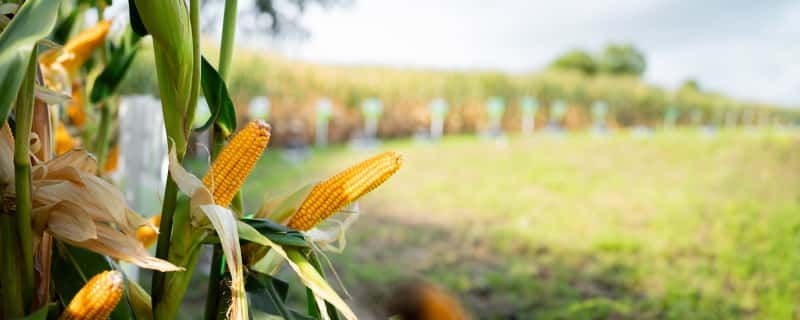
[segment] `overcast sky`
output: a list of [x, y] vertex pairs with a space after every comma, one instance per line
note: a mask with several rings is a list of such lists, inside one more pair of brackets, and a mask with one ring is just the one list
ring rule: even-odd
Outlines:
[[312, 8], [302, 20], [312, 34], [306, 41], [280, 44], [279, 49], [290, 58], [325, 63], [383, 65], [448, 69], [497, 69], [512, 72], [538, 71], [560, 53], [572, 48], [599, 51], [607, 42], [630, 42], [642, 49], [646, 55], [648, 66], [645, 76], [648, 81], [671, 88], [691, 77], [698, 79], [703, 87], [741, 98], [800, 107], [800, 1], [786, 0], [595, 0], [591, 1], [575, 0], [540, 1], [526, 0], [485, 1], [478, 0], [356, 0], [351, 6], [329, 10]]

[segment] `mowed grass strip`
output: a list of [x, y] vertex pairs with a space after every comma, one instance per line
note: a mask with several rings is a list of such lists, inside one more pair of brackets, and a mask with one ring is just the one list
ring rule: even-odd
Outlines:
[[[693, 130], [658, 133], [644, 140], [621, 134], [598, 138], [588, 134], [538, 135], [529, 138], [512, 137], [500, 143], [471, 136], [448, 137], [436, 145], [408, 140], [387, 142], [381, 149], [398, 151], [404, 158], [404, 169], [378, 190], [361, 201], [362, 218], [348, 233], [348, 247], [343, 255], [330, 254], [366, 318], [385, 316], [380, 306], [391, 298], [390, 287], [409, 277], [424, 277], [442, 284], [455, 292], [473, 314], [479, 318], [558, 319], [791, 319], [797, 317], [800, 280], [800, 136], [795, 133], [728, 131], [709, 138]], [[251, 211], [259, 206], [265, 189], [270, 196], [294, 190], [312, 177], [322, 178], [375, 151], [357, 152], [341, 146], [314, 151], [311, 160], [294, 165], [284, 160], [276, 149], [266, 153], [245, 185], [245, 198]]]

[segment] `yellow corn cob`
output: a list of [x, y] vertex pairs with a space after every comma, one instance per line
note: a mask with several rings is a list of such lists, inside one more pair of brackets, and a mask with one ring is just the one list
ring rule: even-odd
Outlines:
[[203, 179], [205, 186], [211, 190], [216, 204], [225, 207], [229, 206], [234, 196], [238, 191], [269, 142], [271, 127], [266, 123], [258, 119], [249, 124], [232, 138], [228, 144], [217, 157], [209, 171]]
[[119, 155], [119, 149], [118, 144], [114, 145], [108, 153], [104, 167], [104, 169], [106, 173], [110, 173], [116, 170], [118, 165]]
[[119, 271], [104, 271], [90, 279], [84, 286], [75, 296], [59, 318], [61, 320], [94, 320], [107, 319], [120, 300], [124, 289], [124, 279], [122, 275]]
[[67, 109], [66, 113], [72, 125], [82, 129], [86, 121], [86, 114], [84, 110], [84, 102], [83, 98], [82, 88], [79, 82], [74, 82], [72, 86], [72, 99]]
[[63, 154], [75, 148], [77, 144], [73, 138], [68, 131], [65, 124], [59, 120], [58, 122], [55, 135], [56, 145], [56, 154], [59, 155]]
[[54, 63], [61, 64], [65, 70], [72, 74], [90, 57], [95, 48], [102, 44], [111, 25], [111, 21], [107, 20], [100, 22], [92, 28], [85, 30], [76, 36], [70, 39], [62, 49], [46, 52], [41, 58], [40, 62], [48, 67]]
[[[149, 225], [143, 225], [137, 229], [136, 234], [136, 239], [146, 248], [147, 248], [154, 244], [158, 236], [158, 232]], [[155, 226], [159, 226], [160, 224], [161, 215], [156, 215], [149, 219], [151, 224]]]
[[393, 152], [386, 152], [364, 161], [339, 173], [332, 177], [314, 186], [306, 198], [288, 224], [290, 228], [305, 231], [311, 229], [319, 223], [358, 198], [374, 189], [385, 181], [399, 169], [402, 163], [400, 155]]

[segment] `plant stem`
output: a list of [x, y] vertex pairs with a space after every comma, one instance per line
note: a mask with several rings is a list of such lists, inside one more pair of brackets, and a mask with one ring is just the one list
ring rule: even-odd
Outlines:
[[[162, 217], [159, 226], [159, 233], [157, 241], [156, 253], [156, 257], [162, 259], [167, 260], [169, 253], [169, 248], [173, 219], [173, 214], [176, 206], [177, 186], [170, 176], [168, 175], [164, 193], [164, 201], [162, 205]], [[161, 299], [163, 287], [164, 273], [154, 270], [151, 283], [152, 303], [155, 306]], [[178, 154], [179, 162], [183, 157], [183, 153]]]
[[223, 253], [221, 246], [217, 244], [213, 246], [213, 252], [212, 261], [210, 265], [210, 270], [205, 309], [205, 320], [217, 320], [220, 287], [221, 277], [221, 273]]
[[[183, 124], [184, 130], [184, 137], [188, 136], [191, 129], [191, 124], [196, 106], [200, 84], [199, 11], [199, 0], [190, 0], [190, 20], [193, 45], [193, 74], [186, 116], [187, 122]], [[168, 176], [162, 209], [162, 216], [159, 228], [156, 257], [168, 260], [170, 255], [170, 242], [173, 229], [173, 217], [176, 205], [178, 188], [172, 178]], [[165, 292], [170, 289], [164, 286], [165, 273], [154, 272], [152, 282], [152, 297], [154, 312], [163, 298], [180, 301], [185, 293], [185, 289], [174, 292]], [[186, 151], [186, 145], [185, 140], [182, 144], [174, 143], [178, 161], [182, 161]], [[193, 265], [186, 270], [193, 270]], [[154, 313], [157, 320], [159, 313]]]
[[[225, 5], [218, 71], [223, 80], [227, 83], [229, 76], [229, 72], [234, 46], [236, 26], [237, 6], [238, 8], [237, 0], [226, 0]], [[222, 274], [222, 268], [223, 252], [220, 245], [214, 245], [214, 249], [212, 259], [210, 266], [208, 287], [206, 301], [205, 319], [210, 320], [217, 319], [219, 303], [219, 291]], [[212, 159], [218, 155], [225, 143], [225, 138], [221, 130], [214, 124], [212, 128], [213, 143], [211, 155]], [[241, 214], [242, 204], [242, 200], [240, 192], [238, 192], [234, 199], [234, 208], [238, 209], [239, 214]]]
[[98, 169], [101, 176], [102, 176], [107, 158], [108, 149], [109, 147], [110, 129], [112, 121], [112, 106], [111, 99], [107, 99], [100, 107], [100, 122], [94, 147], [95, 154], [98, 162]]
[[236, 26], [237, 6], [237, 0], [226, 0], [225, 6], [222, 35], [220, 51], [220, 57], [218, 71], [223, 80], [227, 82], [229, 79], [229, 68], [231, 63], [232, 53], [234, 46]]
[[24, 316], [24, 304], [20, 286], [20, 279], [18, 275], [21, 273], [20, 266], [17, 262], [19, 256], [17, 243], [19, 240], [15, 231], [16, 227], [15, 222], [10, 214], [4, 213], [0, 215], [0, 247], [2, 270], [0, 273], [0, 280], [2, 280], [2, 286], [0, 286], [0, 312], [0, 318], [6, 319], [13, 318], [18, 318]]
[[21, 292], [26, 306], [28, 306], [32, 297], [34, 281], [33, 254], [33, 244], [31, 222], [32, 200], [30, 156], [30, 138], [33, 116], [35, 79], [37, 62], [36, 57], [37, 51], [35, 47], [32, 52], [26, 74], [17, 96], [15, 112], [17, 122], [15, 136], [14, 162], [15, 168], [16, 215], [13, 217], [16, 221], [19, 240], [20, 256], [21, 277], [22, 281]]

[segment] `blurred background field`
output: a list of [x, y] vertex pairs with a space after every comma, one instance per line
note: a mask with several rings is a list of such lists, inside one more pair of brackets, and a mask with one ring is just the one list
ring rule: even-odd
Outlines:
[[[344, 283], [353, 296], [352, 302], [364, 319], [384, 319], [386, 304], [399, 297], [392, 296], [392, 287], [408, 279], [425, 278], [447, 286], [478, 319], [790, 319], [796, 313], [800, 271], [800, 222], [799, 183], [800, 150], [796, 133], [757, 131], [723, 131], [711, 137], [689, 129], [660, 132], [645, 140], [624, 134], [599, 137], [587, 134], [513, 136], [503, 144], [469, 135], [446, 137], [439, 145], [405, 140], [389, 141], [380, 148], [403, 153], [404, 169], [377, 192], [360, 201], [361, 218], [348, 233], [347, 250], [342, 254], [329, 253]], [[266, 193], [272, 196], [293, 190], [316, 177], [320, 179], [373, 152], [353, 152], [343, 145], [326, 149], [315, 149], [309, 161], [297, 163], [285, 159], [280, 148], [268, 150], [244, 186], [248, 209], [255, 210]]]
[[[328, 134], [330, 142], [343, 142], [362, 133], [363, 116], [360, 107], [369, 97], [382, 100], [384, 110], [379, 122], [378, 135], [382, 137], [406, 137], [428, 130], [431, 119], [429, 105], [434, 98], [443, 98], [450, 106], [444, 121], [445, 134], [485, 132], [488, 128], [487, 101], [492, 97], [501, 97], [507, 107], [501, 119], [503, 128], [510, 131], [520, 131], [522, 122], [521, 99], [531, 97], [537, 100], [536, 125], [540, 128], [547, 124], [554, 101], [563, 101], [568, 107], [561, 124], [568, 130], [582, 130], [592, 127], [591, 104], [599, 100], [608, 103], [607, 125], [612, 128], [640, 126], [655, 127], [663, 125], [666, 113], [675, 112], [675, 125], [753, 126], [757, 125], [794, 124], [800, 121], [800, 112], [777, 105], [730, 98], [720, 93], [706, 90], [694, 80], [687, 80], [679, 89], [671, 90], [650, 84], [640, 78], [642, 70], [625, 70], [614, 72], [584, 71], [581, 61], [570, 61], [574, 52], [570, 51], [555, 60], [550, 68], [521, 74], [477, 70], [457, 71], [405, 68], [325, 65], [289, 60], [275, 53], [240, 48], [233, 63], [231, 81], [227, 83], [241, 119], [247, 119], [250, 101], [255, 97], [266, 96], [270, 102], [269, 120], [273, 126], [273, 145], [286, 144], [293, 136], [312, 144], [316, 117], [315, 107], [321, 98], [331, 99], [333, 105]], [[149, 50], [142, 50], [122, 85], [122, 93], [157, 95], [156, 76], [150, 69], [153, 63]], [[606, 50], [623, 50], [619, 58], [641, 54], [633, 47], [610, 44]], [[209, 60], [214, 61], [216, 49], [209, 48]]]

